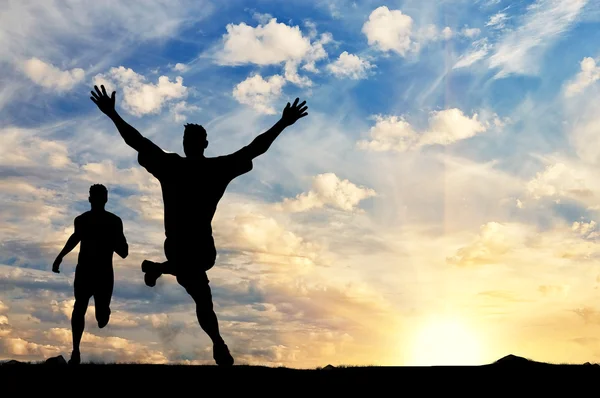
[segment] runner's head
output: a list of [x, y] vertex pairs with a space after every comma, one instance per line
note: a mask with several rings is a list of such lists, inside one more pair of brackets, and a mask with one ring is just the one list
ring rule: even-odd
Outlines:
[[201, 125], [195, 124], [185, 124], [185, 127], [183, 141], [183, 146], [184, 152], [187, 157], [191, 157], [200, 156], [204, 154], [204, 149], [208, 146], [207, 135], [206, 131]]
[[97, 207], [102, 209], [107, 202], [108, 198], [108, 193], [107, 189], [104, 185], [100, 184], [95, 184], [90, 187], [89, 194], [89, 201], [93, 208]]

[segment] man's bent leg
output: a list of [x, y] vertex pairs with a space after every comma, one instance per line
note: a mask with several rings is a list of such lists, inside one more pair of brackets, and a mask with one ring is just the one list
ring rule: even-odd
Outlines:
[[142, 270], [144, 273], [144, 280], [146, 285], [152, 287], [156, 285], [156, 281], [164, 274], [176, 275], [174, 267], [168, 261], [161, 263], [154, 262], [149, 260], [144, 260], [142, 263]]
[[201, 272], [204, 276], [184, 277], [178, 275], [177, 279], [180, 285], [182, 285], [194, 300], [196, 304], [196, 312], [197, 318], [201, 327], [207, 334], [213, 343], [213, 357], [218, 365], [223, 366], [233, 366], [234, 360], [229, 351], [228, 348], [220, 334], [217, 317], [214, 311], [211, 291], [208, 280], [205, 273]]
[[96, 320], [97, 320], [99, 328], [103, 328], [109, 323], [111, 311], [110, 306], [114, 285], [114, 276], [113, 272], [110, 272], [105, 275], [99, 276], [94, 296]]
[[149, 260], [143, 260], [141, 267], [144, 274], [144, 280], [146, 285], [150, 287], [154, 287], [158, 278], [159, 278], [164, 274], [176, 275], [175, 268], [169, 261], [171, 258], [173, 251], [171, 241], [165, 238], [164, 247], [164, 251], [168, 261], [161, 263], [154, 262]]

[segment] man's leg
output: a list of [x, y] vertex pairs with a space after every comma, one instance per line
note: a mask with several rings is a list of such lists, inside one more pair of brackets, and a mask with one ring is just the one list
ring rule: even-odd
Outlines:
[[156, 285], [156, 281], [164, 274], [176, 275], [174, 267], [168, 261], [161, 263], [154, 262], [149, 260], [144, 260], [142, 263], [142, 270], [144, 273], [144, 280], [146, 285], [152, 287]]
[[[168, 261], [162, 263], [159, 263], [148, 260], [143, 260], [141, 267], [144, 274], [144, 280], [146, 285], [150, 287], [154, 287], [158, 278], [160, 278], [164, 274], [168, 274], [176, 276], [175, 267]], [[173, 250], [169, 241], [165, 238], [164, 247], [164, 251], [166, 256], [168, 260]]]
[[114, 272], [107, 272], [108, 274], [99, 276], [94, 296], [95, 308], [95, 313], [99, 328], [104, 328], [109, 322], [111, 311], [110, 306], [114, 285]]
[[75, 301], [71, 319], [73, 346], [73, 350], [69, 364], [79, 365], [80, 361], [80, 344], [85, 325], [85, 317], [90, 299], [92, 295], [89, 286], [85, 283], [89, 281], [83, 279], [81, 274], [77, 275], [77, 269], [74, 284]]
[[185, 276], [187, 277], [177, 276], [178, 283], [182, 285], [194, 300], [196, 304], [196, 313], [198, 321], [201, 327], [207, 334], [212, 341], [213, 345], [213, 357], [218, 365], [223, 366], [230, 366], [234, 364], [234, 360], [229, 351], [219, 331], [218, 320], [213, 308], [212, 295], [208, 279], [205, 273], [201, 272], [202, 276]]

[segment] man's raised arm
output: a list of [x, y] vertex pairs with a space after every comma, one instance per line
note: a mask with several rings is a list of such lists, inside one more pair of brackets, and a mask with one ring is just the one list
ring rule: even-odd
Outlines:
[[107, 115], [114, 123], [125, 142], [134, 149], [139, 152], [143, 149], [147, 149], [148, 145], [158, 148], [149, 140], [140, 134], [137, 130], [122, 119], [115, 109], [115, 91], [113, 91], [111, 97], [108, 96], [104, 86], [101, 84], [101, 91], [96, 85], [94, 87], [96, 91], [91, 91], [92, 95], [90, 98], [98, 107], [101, 111]]
[[292, 106], [289, 101], [283, 111], [281, 119], [267, 131], [255, 138], [249, 145], [242, 149], [250, 158], [255, 158], [265, 153], [274, 141], [285, 128], [295, 123], [299, 119], [307, 115], [306, 109], [307, 111], [306, 100], [299, 104], [298, 105], [299, 98], [296, 98]]

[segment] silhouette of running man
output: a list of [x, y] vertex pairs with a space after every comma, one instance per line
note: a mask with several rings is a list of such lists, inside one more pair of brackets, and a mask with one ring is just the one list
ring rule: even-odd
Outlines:
[[307, 115], [305, 101], [299, 104], [297, 97], [293, 105], [287, 104], [279, 121], [270, 129], [257, 137], [248, 145], [229, 155], [214, 157], [204, 157], [204, 151], [208, 144], [206, 130], [200, 125], [186, 123], [183, 136], [183, 148], [186, 156], [165, 152], [122, 119], [115, 109], [115, 91], [109, 98], [103, 85], [100, 90], [96, 85], [90, 98], [114, 123], [125, 142], [138, 152], [138, 163], [160, 181], [164, 206], [164, 221], [165, 233], [164, 250], [167, 261], [159, 264], [145, 259], [141, 265], [146, 285], [153, 287], [162, 274], [175, 275], [177, 281], [195, 301], [197, 318], [200, 325], [213, 342], [213, 357], [218, 366], [231, 366], [235, 362], [220, 334], [217, 318], [213, 308], [212, 296], [206, 272], [215, 264], [217, 253], [212, 234], [212, 221], [218, 203], [230, 182], [253, 169], [253, 158], [265, 153], [273, 142], [284, 129]]
[[108, 192], [105, 186], [100, 184], [95, 184], [90, 187], [89, 194], [90, 210], [76, 217], [74, 221], [74, 231], [53, 263], [53, 272], [58, 273], [62, 259], [80, 243], [80, 248], [74, 281], [74, 291], [75, 301], [71, 320], [73, 344], [73, 349], [69, 364], [79, 365], [80, 361], [80, 343], [85, 325], [85, 318], [90, 298], [94, 296], [95, 314], [99, 328], [104, 328], [109, 322], [111, 312], [110, 307], [114, 284], [113, 257], [114, 251], [123, 259], [128, 256], [128, 244], [123, 232], [123, 224], [121, 218], [104, 209], [108, 199]]

